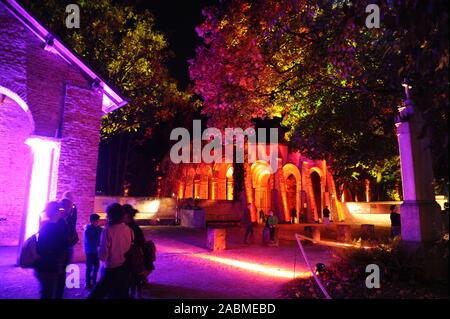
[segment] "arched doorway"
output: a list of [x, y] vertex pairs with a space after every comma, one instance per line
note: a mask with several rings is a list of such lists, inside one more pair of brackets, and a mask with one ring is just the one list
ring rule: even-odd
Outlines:
[[310, 175], [312, 184], [314, 199], [315, 205], [316, 203], [317, 214], [318, 218], [323, 219], [322, 216], [322, 211], [321, 198], [322, 194], [321, 189], [321, 178], [319, 174], [315, 171], [313, 171]]
[[290, 213], [293, 209], [297, 210], [297, 182], [294, 175], [292, 174], [291, 174], [287, 177], [286, 182], [286, 192], [287, 208]]
[[267, 162], [262, 161], [258, 161], [253, 164], [251, 168], [252, 178], [252, 184], [254, 191], [254, 201], [257, 213], [262, 209], [266, 215], [269, 210], [273, 208], [272, 201], [273, 175], [270, 167]]
[[25, 109], [10, 96], [0, 92], [0, 201], [2, 204], [2, 217], [6, 219], [9, 223], [0, 223], [0, 232], [8, 237], [4, 242], [0, 239], [0, 244], [6, 245], [17, 244], [20, 237], [20, 229], [16, 221], [20, 221], [24, 213], [27, 201], [33, 158], [32, 150], [26, 143], [33, 132], [33, 123], [30, 119]]

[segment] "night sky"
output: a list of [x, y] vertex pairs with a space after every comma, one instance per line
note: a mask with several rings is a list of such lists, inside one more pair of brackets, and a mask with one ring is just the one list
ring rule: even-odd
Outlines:
[[132, 0], [138, 8], [148, 8], [156, 15], [157, 29], [165, 33], [168, 38], [171, 49], [175, 55], [168, 63], [169, 70], [172, 76], [179, 80], [182, 87], [185, 87], [189, 82], [188, 65], [187, 60], [195, 56], [195, 47], [201, 44], [201, 40], [197, 35], [195, 31], [195, 27], [202, 23], [204, 19], [201, 13], [203, 8], [218, 3], [219, 0]]
[[[167, 36], [170, 48], [174, 56], [168, 62], [168, 66], [171, 76], [178, 80], [182, 90], [190, 83], [187, 61], [195, 56], [195, 48], [202, 43], [194, 29], [204, 21], [202, 14], [203, 8], [217, 3], [221, 0], [128, 0], [127, 3], [132, 5], [139, 9], [149, 9], [156, 17], [156, 29], [161, 31]], [[156, 163], [154, 159], [166, 154], [156, 154], [166, 147], [167, 140], [161, 139], [152, 139], [142, 146], [137, 148], [130, 154], [127, 180], [131, 182], [130, 196], [142, 196], [155, 195], [156, 187], [156, 176], [154, 172]], [[110, 164], [118, 161], [117, 157], [120, 152], [119, 143], [117, 137], [111, 137], [108, 143], [101, 143], [100, 148], [97, 172], [97, 191], [116, 195], [121, 194], [121, 186], [116, 184], [120, 179], [120, 174], [124, 169], [122, 165]], [[113, 183], [107, 182], [109, 173]], [[163, 146], [157, 144], [163, 142]]]

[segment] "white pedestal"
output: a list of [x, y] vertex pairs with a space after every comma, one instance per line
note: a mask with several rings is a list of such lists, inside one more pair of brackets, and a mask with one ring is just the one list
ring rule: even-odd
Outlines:
[[435, 201], [406, 201], [400, 206], [401, 224], [401, 235], [403, 241], [412, 242], [431, 242], [439, 239], [441, 234], [441, 226], [440, 205]]

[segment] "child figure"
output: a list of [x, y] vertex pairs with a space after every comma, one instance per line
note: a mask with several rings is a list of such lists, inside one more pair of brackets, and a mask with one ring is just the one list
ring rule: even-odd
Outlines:
[[100, 217], [98, 214], [90, 214], [90, 224], [86, 225], [85, 229], [84, 238], [84, 246], [86, 258], [86, 288], [91, 289], [96, 283], [97, 275], [99, 268], [99, 262], [98, 249], [100, 242], [100, 236], [102, 231], [102, 227], [98, 225]]

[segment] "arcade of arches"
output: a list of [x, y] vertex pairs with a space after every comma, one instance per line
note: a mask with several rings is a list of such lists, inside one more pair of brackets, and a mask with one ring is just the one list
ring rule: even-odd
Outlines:
[[[326, 204], [332, 212], [332, 219], [336, 221], [345, 220], [341, 204], [337, 198], [335, 185], [331, 174], [327, 169], [325, 161], [312, 161], [301, 156], [298, 152], [292, 153], [281, 150], [277, 172], [272, 172], [271, 166], [267, 162], [259, 160], [251, 164], [244, 164], [245, 174], [245, 199], [252, 204], [252, 219], [257, 222], [260, 209], [266, 214], [272, 209], [281, 221], [289, 221], [292, 209], [295, 208], [296, 212], [302, 212], [304, 222], [312, 222], [322, 219], [322, 210]], [[180, 199], [221, 200], [233, 200], [233, 167], [231, 163], [214, 163], [210, 164], [201, 163], [197, 164], [179, 164], [176, 182], [173, 186], [172, 193]], [[300, 222], [298, 217], [295, 222]]]

